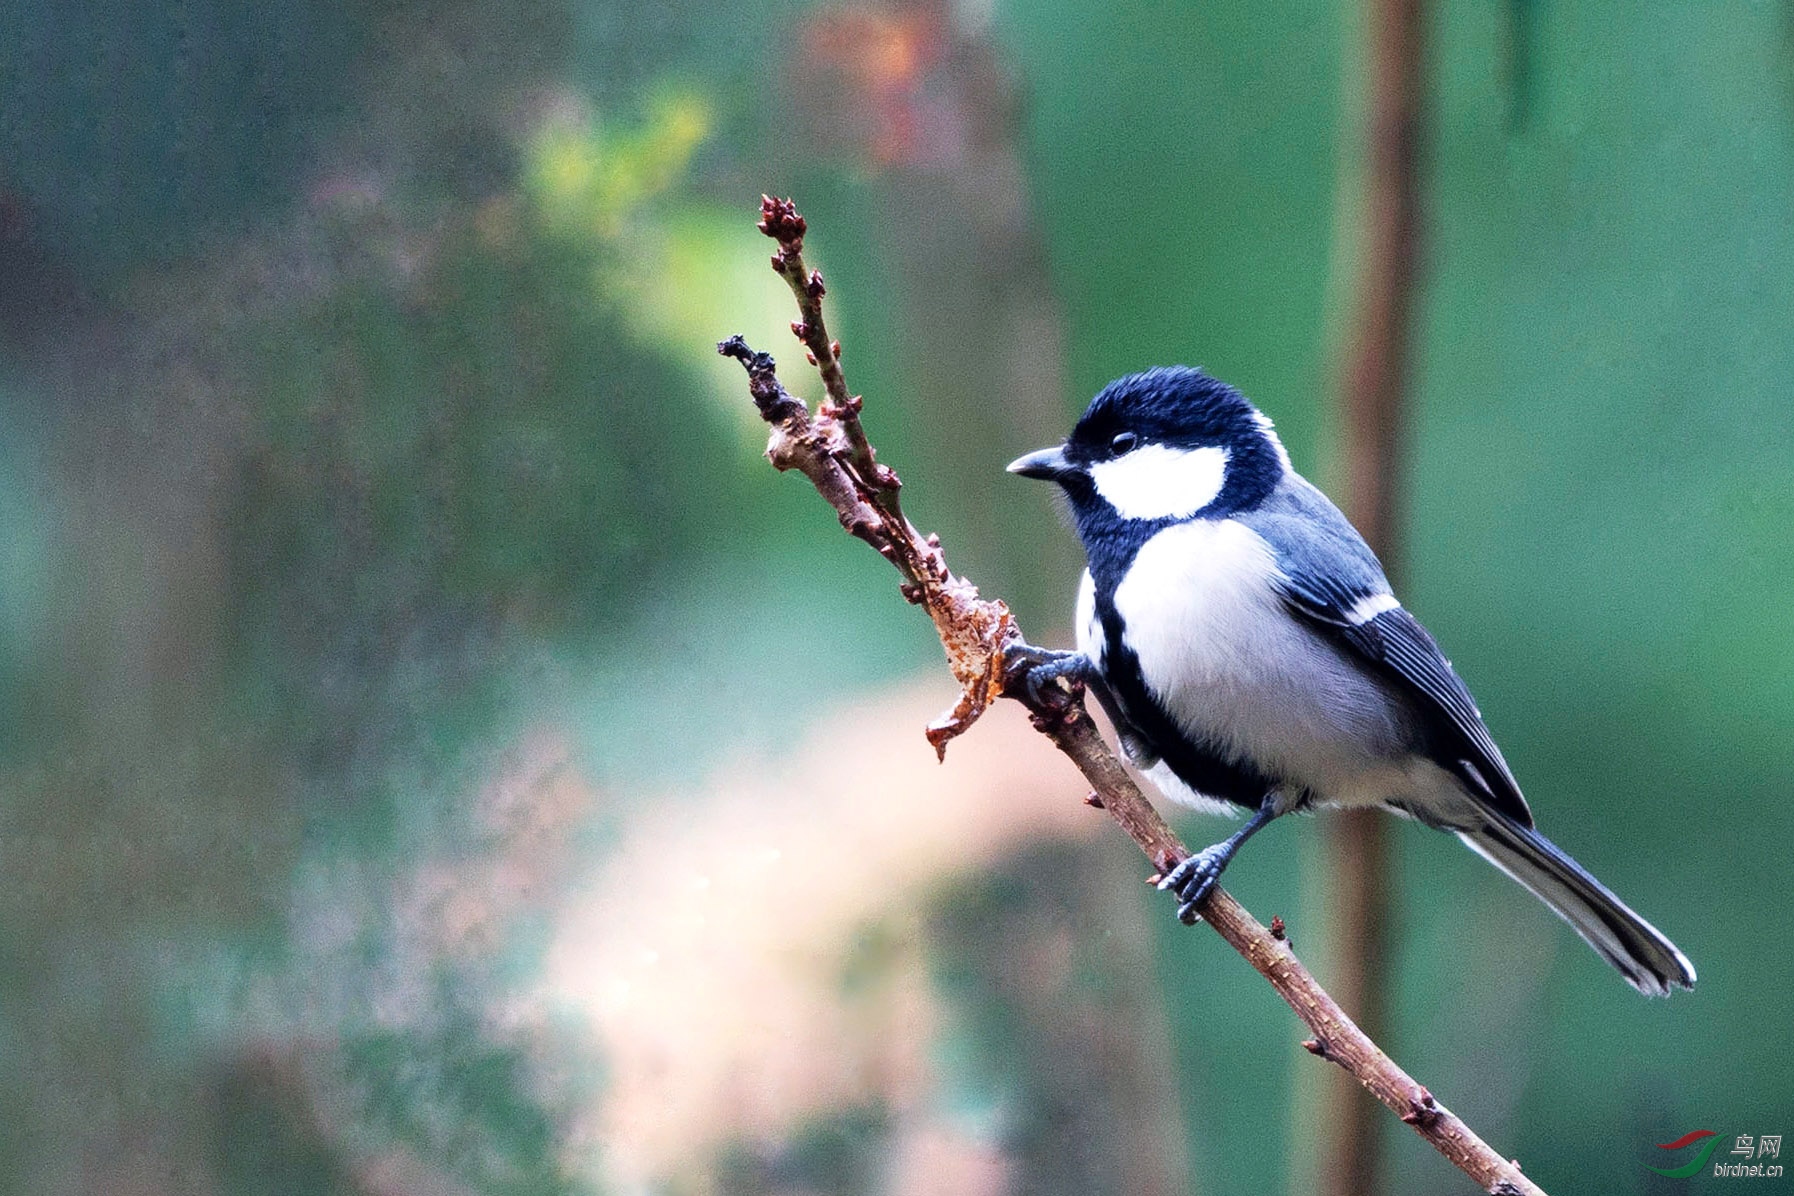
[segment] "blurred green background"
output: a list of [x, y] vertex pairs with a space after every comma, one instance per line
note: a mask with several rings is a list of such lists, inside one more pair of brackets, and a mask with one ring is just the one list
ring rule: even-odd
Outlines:
[[[8, 1], [0, 12], [0, 1186], [22, 1193], [1136, 1193], [1312, 1191], [1318, 1071], [1291, 1016], [1236, 957], [1146, 893], [1132, 846], [1078, 804], [1078, 780], [1001, 711], [935, 767], [919, 728], [952, 695], [929, 629], [798, 479], [772, 474], [737, 372], [711, 346], [742, 331], [814, 397], [752, 214], [762, 190], [798, 197], [875, 441], [904, 474], [909, 513], [1038, 638], [1065, 642], [1077, 550], [1047, 496], [1002, 474], [1011, 456], [1054, 440], [1109, 377], [1160, 362], [1205, 364], [1277, 418], [1300, 468], [1338, 478], [1329, 364], [1343, 323], [1361, 19], [1355, 6], [894, 0], [881, 4], [404, 1], [380, 5]], [[1756, 1136], [1794, 1129], [1794, 801], [1794, 9], [1785, 3], [1635, 6], [1511, 1], [1433, 6], [1405, 593], [1472, 683], [1547, 832], [1675, 938], [1701, 970], [1695, 994], [1645, 1002], [1535, 902], [1444, 836], [1402, 827], [1390, 1051], [1548, 1190], [1669, 1193], [1732, 1181], [1659, 1179], [1659, 1144], [1697, 1128]], [[1280, 912], [1324, 981], [1327, 889], [1314, 823], [1296, 820], [1256, 842], [1228, 883], [1263, 919]], [[1423, 1142], [1387, 1120], [1392, 1193], [1470, 1190]]]

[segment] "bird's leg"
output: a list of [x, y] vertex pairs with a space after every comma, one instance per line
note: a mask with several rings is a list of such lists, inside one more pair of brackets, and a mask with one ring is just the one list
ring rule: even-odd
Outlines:
[[1196, 907], [1215, 885], [1235, 853], [1244, 842], [1273, 819], [1278, 813], [1272, 797], [1267, 795], [1255, 813], [1233, 835], [1186, 858], [1169, 871], [1157, 885], [1158, 890], [1174, 892], [1179, 900], [1177, 916], [1185, 925], [1194, 924], [1198, 918]]

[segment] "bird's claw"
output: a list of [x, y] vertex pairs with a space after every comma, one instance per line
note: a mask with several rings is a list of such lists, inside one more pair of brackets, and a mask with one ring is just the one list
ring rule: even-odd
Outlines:
[[[1006, 690], [1013, 694], [1019, 691], [1029, 706], [1057, 705], [1076, 695], [1084, 682], [1088, 661], [1081, 653], [1073, 651], [1056, 651], [1023, 643], [1013, 645], [1005, 650], [1003, 665]], [[1069, 691], [1055, 687], [1062, 679], [1074, 687]]]
[[1177, 917], [1184, 925], [1192, 925], [1199, 919], [1198, 906], [1216, 885], [1229, 857], [1220, 843], [1191, 855], [1178, 864], [1159, 881], [1157, 888], [1161, 891], [1173, 892], [1179, 900]]

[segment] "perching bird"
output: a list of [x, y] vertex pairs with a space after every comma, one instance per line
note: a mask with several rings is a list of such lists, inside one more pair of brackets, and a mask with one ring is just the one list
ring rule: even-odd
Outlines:
[[1244, 840], [1282, 813], [1316, 807], [1380, 807], [1450, 832], [1539, 897], [1643, 993], [1660, 994], [1695, 984], [1695, 968], [1673, 944], [1534, 828], [1531, 812], [1467, 689], [1422, 624], [1399, 604], [1374, 554], [1334, 504], [1294, 470], [1270, 421], [1231, 387], [1191, 367], [1159, 368], [1118, 380], [1097, 395], [1063, 446], [1022, 456], [1009, 471], [1056, 482], [1065, 492], [1089, 562], [1077, 596], [1077, 652], [1040, 653], [1020, 662], [1031, 689], [1063, 676], [1083, 680], [1111, 714], [1127, 755], [1168, 798], [1198, 808], [1251, 812], [1237, 833], [1182, 862], [1159, 885], [1176, 893], [1186, 922]]

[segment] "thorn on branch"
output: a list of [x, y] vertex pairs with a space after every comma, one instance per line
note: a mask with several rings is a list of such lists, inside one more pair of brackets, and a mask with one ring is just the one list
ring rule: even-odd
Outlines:
[[1106, 808], [1103, 800], [1100, 794], [1093, 790], [1083, 799], [1085, 804], [1090, 807], [1097, 810], [1102, 810]]
[[1301, 1045], [1308, 1052], [1324, 1060], [1332, 1061], [1334, 1056], [1325, 1042], [1317, 1037], [1304, 1040]]

